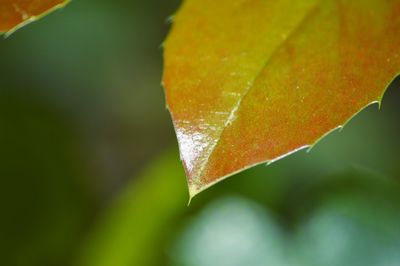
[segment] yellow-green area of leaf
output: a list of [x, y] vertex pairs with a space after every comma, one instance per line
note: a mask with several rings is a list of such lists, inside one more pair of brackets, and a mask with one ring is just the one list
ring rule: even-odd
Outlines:
[[372, 103], [380, 103], [386, 87], [400, 71], [400, 0], [230, 0], [186, 0], [174, 18], [173, 28], [165, 44], [163, 81], [169, 110], [173, 120], [180, 148], [180, 153], [186, 173], [191, 197], [215, 183], [233, 174], [260, 163], [270, 163], [300, 149], [312, 147], [319, 139], [335, 129], [340, 128], [359, 111]]
[[54, 10], [62, 7], [66, 5], [70, 0], [0, 0], [0, 34], [10, 35], [18, 29], [40, 18]]

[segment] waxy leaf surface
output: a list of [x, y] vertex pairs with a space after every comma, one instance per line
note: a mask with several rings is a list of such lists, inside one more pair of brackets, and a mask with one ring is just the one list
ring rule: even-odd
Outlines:
[[333, 130], [341, 127], [353, 116], [371, 103], [379, 103], [387, 86], [400, 71], [400, 0], [209, 0], [186, 0], [174, 18], [173, 28], [165, 43], [163, 80], [168, 105], [174, 124], [180, 148], [181, 157], [187, 174], [190, 195], [193, 196], [218, 181], [237, 172], [263, 162], [272, 162], [300, 149], [312, 146], [322, 137]]
[[9, 34], [13, 32], [17, 29], [31, 22], [36, 20], [42, 16], [53, 10], [64, 6], [69, 0], [0, 0], [0, 34], [5, 33]]

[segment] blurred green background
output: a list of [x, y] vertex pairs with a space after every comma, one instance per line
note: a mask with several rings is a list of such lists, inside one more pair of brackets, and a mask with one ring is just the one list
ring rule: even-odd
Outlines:
[[171, 121], [165, 108], [163, 91], [160, 84], [162, 72], [162, 43], [170, 26], [167, 19], [179, 6], [179, 0], [115, 1], [72, 0], [66, 8], [24, 28], [0, 42], [0, 265], [11, 266], [39, 265], [116, 266], [177, 265], [203, 266], [260, 265], [283, 266], [359, 265], [400, 266], [400, 126], [398, 122], [400, 89], [400, 79], [396, 80], [386, 93], [381, 112], [375, 104], [357, 116], [340, 132], [334, 132], [324, 139], [309, 153], [302, 151], [269, 166], [261, 165], [233, 177], [199, 195], [187, 206], [188, 194]]

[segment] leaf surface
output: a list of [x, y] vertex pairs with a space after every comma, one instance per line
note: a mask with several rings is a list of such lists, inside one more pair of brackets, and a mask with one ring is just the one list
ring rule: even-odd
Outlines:
[[274, 1], [258, 0], [186, 0], [174, 18], [173, 27], [165, 43], [163, 84], [165, 88], [168, 108], [171, 114], [179, 143], [181, 156], [187, 175], [190, 194], [193, 196], [215, 183], [237, 172], [263, 162], [272, 162], [300, 149], [311, 147], [322, 137], [335, 129], [340, 128], [359, 111], [372, 103], [380, 102], [387, 86], [400, 71], [400, 0], [356, 0], [352, 1], [336, 0], [278, 0]]
[[10, 34], [21, 27], [27, 24], [40, 18], [44, 15], [56, 9], [63, 7], [70, 0], [0, 0], [0, 34], [3, 33]]

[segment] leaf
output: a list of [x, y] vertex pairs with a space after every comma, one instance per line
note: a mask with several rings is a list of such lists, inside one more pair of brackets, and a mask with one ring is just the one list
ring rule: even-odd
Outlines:
[[142, 175], [132, 180], [111, 204], [98, 220], [82, 246], [78, 259], [73, 265], [82, 266], [104, 266], [153, 265], [159, 265], [165, 251], [163, 245], [168, 238], [168, 234], [173, 231], [173, 227], [177, 222], [186, 209], [186, 191], [179, 178], [183, 178], [184, 173], [177, 158], [177, 151], [173, 149], [166, 152], [157, 159], [146, 169]]
[[7, 36], [11, 34], [18, 29], [40, 18], [50, 12], [54, 10], [62, 7], [66, 5], [70, 0], [0, 0], [0, 34], [4, 32]]
[[331, 131], [340, 128], [358, 112], [372, 103], [380, 103], [386, 87], [400, 71], [400, 0], [356, 0], [352, 1], [284, 0], [271, 1], [251, 0], [186, 0], [176, 15], [171, 33], [165, 42], [163, 83], [165, 88], [168, 108], [173, 120], [180, 148], [181, 158], [187, 173], [190, 196], [194, 195], [224, 178], [257, 164], [265, 162], [271, 163], [293, 152], [312, 146], [321, 138]]

